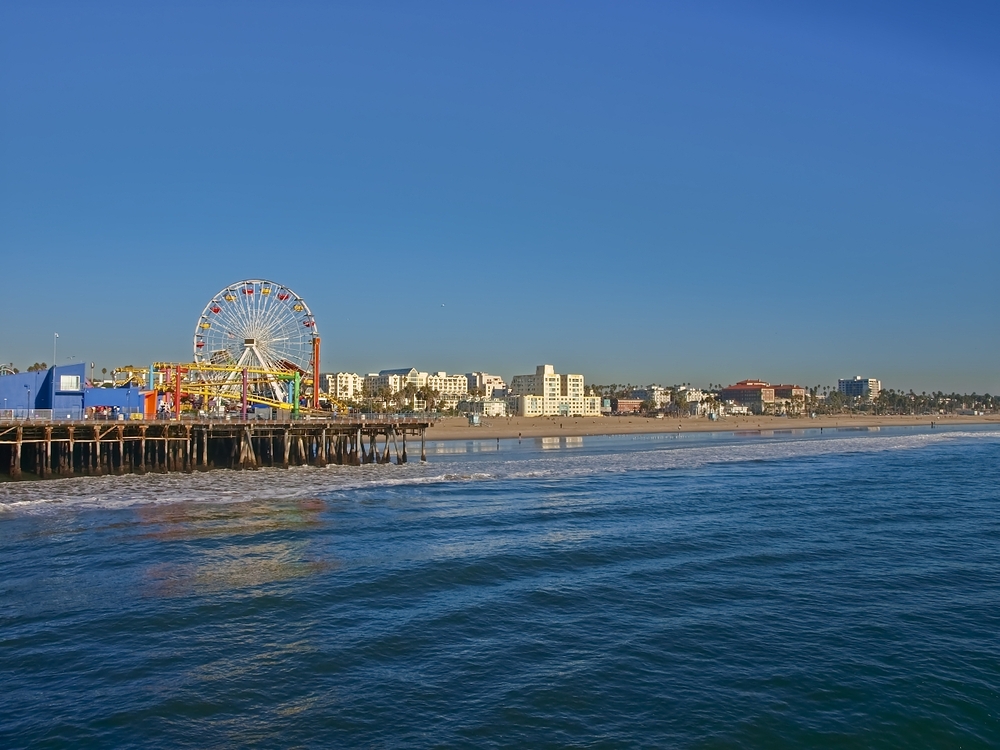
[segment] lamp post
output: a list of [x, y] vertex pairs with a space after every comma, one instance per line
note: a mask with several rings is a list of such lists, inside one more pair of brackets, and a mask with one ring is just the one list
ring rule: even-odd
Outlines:
[[54, 333], [53, 344], [53, 354], [52, 363], [53, 369], [56, 365], [56, 355], [57, 341], [59, 337], [59, 333]]
[[27, 408], [28, 412], [27, 417], [30, 418], [31, 406], [31, 391], [30, 387], [26, 384], [24, 384], [24, 388], [27, 389]]

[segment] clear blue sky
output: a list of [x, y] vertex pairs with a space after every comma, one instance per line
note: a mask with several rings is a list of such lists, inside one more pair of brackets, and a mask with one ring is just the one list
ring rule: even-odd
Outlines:
[[60, 332], [59, 356], [111, 365], [191, 358], [192, 331], [203, 306], [220, 287], [247, 277], [273, 278], [307, 298], [324, 339], [323, 369], [365, 371], [402, 366], [461, 372], [479, 368], [509, 377], [545, 361], [595, 382], [730, 382], [747, 376], [813, 385], [856, 374], [881, 377], [886, 387], [1000, 392], [1000, 3], [802, 3], [798, 2], [598, 3], [53, 3], [8, 1], [0, 7], [0, 359], [24, 366], [52, 357], [52, 332]]

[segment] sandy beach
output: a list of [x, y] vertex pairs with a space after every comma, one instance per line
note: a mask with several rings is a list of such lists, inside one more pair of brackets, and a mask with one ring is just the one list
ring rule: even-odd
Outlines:
[[449, 417], [438, 420], [426, 433], [429, 440], [471, 440], [548, 437], [691, 432], [720, 432], [799, 429], [919, 426], [930, 427], [932, 422], [940, 426], [995, 424], [1000, 427], [1000, 415], [978, 416], [856, 416], [846, 415], [792, 418], [784, 417], [731, 417], [713, 421], [705, 418], [656, 419], [634, 415], [615, 417], [583, 418], [552, 417], [484, 419], [480, 426], [469, 426], [466, 417]]

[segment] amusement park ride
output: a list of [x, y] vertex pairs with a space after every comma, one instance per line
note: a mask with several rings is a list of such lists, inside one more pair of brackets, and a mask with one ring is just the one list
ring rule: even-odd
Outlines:
[[[206, 413], [224, 413], [238, 406], [245, 417], [249, 405], [262, 405], [298, 414], [302, 408], [320, 410], [320, 339], [314, 318], [304, 299], [285, 286], [267, 280], [249, 279], [226, 287], [213, 297], [200, 315], [194, 334], [193, 347], [194, 361], [189, 363], [155, 363], [147, 373], [148, 387], [168, 395], [171, 411], [178, 415], [185, 402], [193, 409]], [[348, 408], [339, 402], [323, 397], [337, 410], [345, 414]]]

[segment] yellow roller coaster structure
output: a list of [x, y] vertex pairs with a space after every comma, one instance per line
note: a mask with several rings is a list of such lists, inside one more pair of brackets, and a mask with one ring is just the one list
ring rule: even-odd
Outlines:
[[[244, 405], [257, 404], [290, 411], [294, 414], [299, 413], [301, 397], [304, 391], [311, 391], [317, 387], [312, 378], [299, 370], [276, 370], [253, 367], [239, 367], [221, 364], [191, 363], [153, 363], [153, 384], [156, 390], [173, 395], [175, 406], [181, 403], [184, 397], [200, 396], [206, 405], [213, 398], [217, 403], [240, 402]], [[273, 386], [282, 380], [289, 383], [290, 402], [274, 399], [273, 394], [278, 390]], [[343, 414], [347, 414], [348, 406], [334, 399], [326, 399]]]

